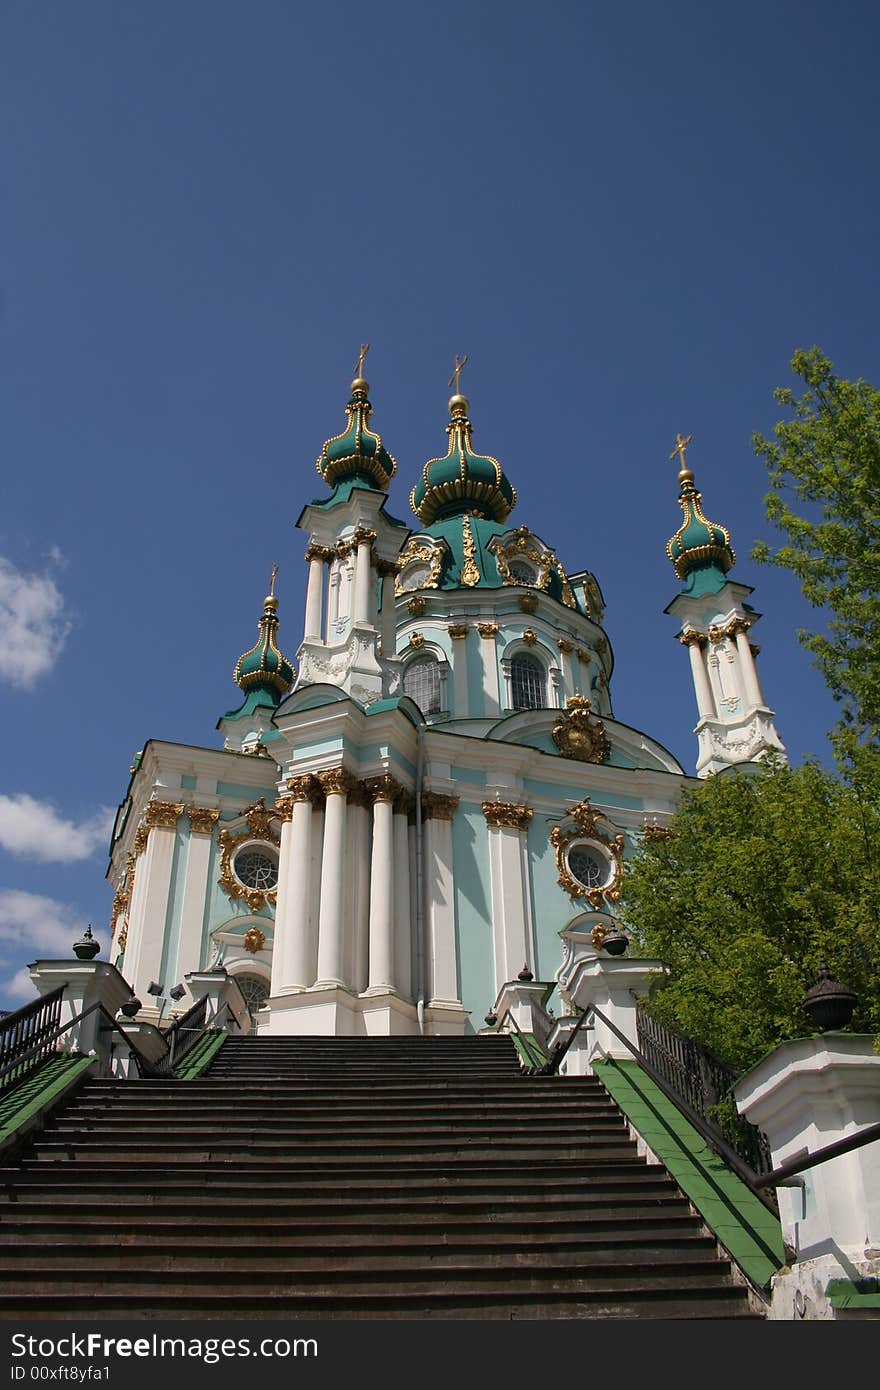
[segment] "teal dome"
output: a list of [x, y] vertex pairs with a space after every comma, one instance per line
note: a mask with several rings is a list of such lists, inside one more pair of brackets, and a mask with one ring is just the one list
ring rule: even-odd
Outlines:
[[504, 474], [500, 464], [494, 457], [477, 455], [472, 448], [471, 435], [472, 429], [468, 416], [468, 400], [457, 393], [449, 400], [450, 421], [447, 427], [450, 443], [447, 455], [429, 460], [424, 467], [421, 479], [412, 490], [410, 501], [413, 510], [424, 526], [466, 513], [499, 523], [504, 522], [516, 503], [516, 491]]
[[707, 571], [721, 581], [736, 561], [728, 530], [719, 523], [712, 522], [703, 515], [701, 494], [695, 488], [694, 473], [683, 465], [678, 475], [680, 487], [679, 498], [683, 513], [683, 524], [667, 543], [666, 550], [679, 580], [693, 582], [698, 572]]
[[361, 377], [356, 377], [351, 384], [351, 397], [346, 408], [348, 423], [344, 432], [326, 441], [316, 462], [317, 470], [332, 489], [344, 481], [356, 480], [374, 489], [385, 491], [397, 468], [396, 461], [384, 447], [380, 436], [368, 428], [372, 407], [368, 398], [369, 384]]
[[264, 611], [258, 625], [259, 637], [256, 645], [239, 658], [233, 672], [233, 679], [246, 694], [260, 690], [271, 696], [276, 705], [291, 688], [295, 679], [295, 670], [277, 646], [276, 638], [279, 621], [277, 615], [278, 600], [270, 593], [264, 601]]

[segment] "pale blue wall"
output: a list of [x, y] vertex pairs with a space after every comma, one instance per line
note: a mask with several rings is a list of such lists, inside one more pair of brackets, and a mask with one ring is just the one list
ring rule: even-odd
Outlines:
[[491, 895], [486, 822], [479, 804], [462, 802], [457, 809], [452, 825], [457, 953], [459, 970], [459, 996], [465, 1008], [471, 1011], [470, 1025], [478, 1032], [495, 996], [491, 917]]

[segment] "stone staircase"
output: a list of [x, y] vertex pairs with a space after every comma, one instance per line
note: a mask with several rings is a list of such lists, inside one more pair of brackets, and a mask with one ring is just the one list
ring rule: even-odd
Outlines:
[[757, 1316], [746, 1290], [663, 1168], [638, 1156], [619, 1110], [596, 1078], [523, 1077], [509, 1037], [435, 1039], [227, 1039], [204, 1078], [192, 1081], [85, 1081], [14, 1166], [0, 1170], [1, 1317], [322, 1318], [725, 1318]]

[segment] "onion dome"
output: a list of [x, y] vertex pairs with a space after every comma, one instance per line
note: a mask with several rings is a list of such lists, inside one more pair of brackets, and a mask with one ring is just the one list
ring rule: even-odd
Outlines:
[[332, 489], [344, 481], [357, 481], [375, 489], [387, 491], [388, 485], [397, 470], [396, 461], [384, 447], [380, 436], [368, 427], [372, 408], [368, 398], [369, 384], [359, 373], [351, 383], [351, 397], [346, 408], [347, 426], [343, 433], [326, 441], [316, 462], [317, 470]]
[[702, 495], [696, 490], [693, 472], [686, 466], [685, 449], [693, 436], [683, 439], [679, 434], [677, 446], [669, 458], [679, 457], [681, 463], [678, 479], [680, 487], [679, 498], [683, 513], [683, 524], [667, 543], [666, 550], [680, 580], [691, 580], [695, 571], [713, 571], [720, 579], [732, 568], [736, 558], [731, 544], [729, 532], [722, 524], [709, 521], [702, 512]]
[[291, 689], [295, 678], [294, 668], [281, 652], [276, 641], [279, 620], [277, 615], [278, 601], [274, 594], [274, 584], [278, 566], [273, 569], [269, 595], [264, 599], [264, 611], [258, 625], [259, 635], [257, 644], [239, 658], [233, 673], [233, 679], [246, 694], [257, 691], [264, 692], [271, 695], [275, 704]]
[[457, 392], [449, 401], [450, 421], [447, 427], [450, 443], [447, 455], [429, 460], [424, 466], [422, 477], [410, 493], [411, 508], [425, 526], [466, 512], [499, 523], [503, 523], [516, 503], [516, 490], [504, 475], [501, 465], [494, 457], [475, 454], [471, 440], [472, 428], [468, 417], [469, 401]]

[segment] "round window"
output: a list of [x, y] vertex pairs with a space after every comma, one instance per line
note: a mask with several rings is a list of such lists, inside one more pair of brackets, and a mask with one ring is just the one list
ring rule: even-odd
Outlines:
[[247, 974], [237, 974], [233, 977], [252, 1016], [264, 1005], [269, 996], [269, 988], [265, 980], [258, 976]]
[[531, 565], [520, 559], [515, 559], [509, 562], [508, 569], [511, 579], [518, 584], [525, 585], [533, 585], [535, 582], [535, 572]]
[[587, 889], [601, 888], [607, 885], [611, 876], [611, 867], [608, 860], [598, 847], [584, 843], [577, 843], [569, 849], [567, 858], [569, 870], [573, 877]]
[[268, 891], [274, 889], [278, 881], [278, 857], [273, 847], [259, 845], [245, 845], [235, 856], [233, 863], [233, 870], [237, 879], [247, 888]]
[[427, 584], [430, 578], [430, 566], [426, 563], [417, 561], [407, 565], [401, 573], [399, 586], [401, 590], [408, 592], [419, 588]]

